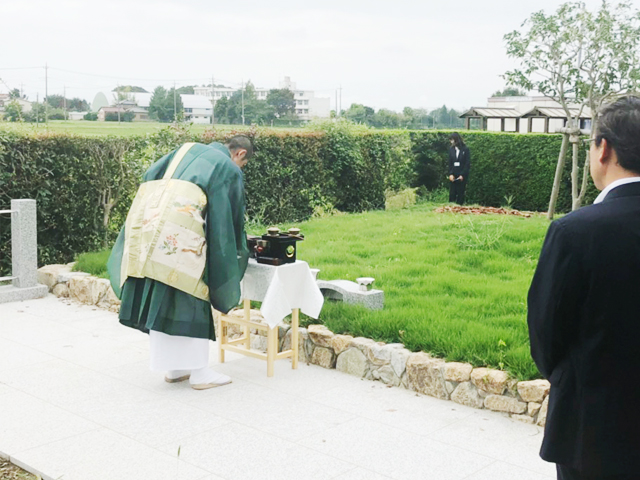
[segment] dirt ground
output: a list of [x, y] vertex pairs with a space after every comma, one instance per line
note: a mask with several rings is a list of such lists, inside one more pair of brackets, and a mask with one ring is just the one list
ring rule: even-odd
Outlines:
[[475, 206], [471, 207], [463, 206], [443, 206], [445, 207], [440, 207], [435, 210], [438, 213], [448, 213], [471, 214], [479, 215], [486, 214], [493, 214], [517, 216], [528, 218], [537, 215], [543, 215], [544, 213], [531, 212], [527, 211], [522, 211], [510, 209], [493, 207], [485, 207]]
[[0, 458], [0, 480], [38, 480], [41, 478], [39, 476], [35, 476], [29, 473], [14, 465], [7, 460]]

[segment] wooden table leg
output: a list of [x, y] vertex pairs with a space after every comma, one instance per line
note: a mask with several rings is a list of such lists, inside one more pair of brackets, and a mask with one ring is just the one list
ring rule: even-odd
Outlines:
[[[251, 316], [250, 307], [250, 300], [245, 298], [243, 303], [244, 309], [244, 317], [247, 322], [250, 321], [250, 314]], [[250, 333], [250, 329], [247, 325], [244, 328], [244, 335], [246, 338], [245, 343], [245, 347], [249, 350], [251, 347]]]
[[268, 377], [272, 377], [274, 373], [274, 366], [275, 358], [278, 352], [278, 334], [279, 328], [276, 326], [269, 329], [267, 335], [267, 373]]
[[298, 366], [298, 350], [299, 340], [298, 336], [299, 318], [299, 314], [300, 310], [296, 307], [292, 312], [292, 317], [291, 330], [292, 332], [291, 337], [292, 361], [292, 368], [297, 370]]
[[219, 352], [219, 362], [224, 364], [225, 360], [225, 352], [223, 348], [223, 344], [227, 343], [227, 326], [224, 320], [224, 314], [220, 314], [218, 317], [218, 330], [219, 336], [218, 340]]

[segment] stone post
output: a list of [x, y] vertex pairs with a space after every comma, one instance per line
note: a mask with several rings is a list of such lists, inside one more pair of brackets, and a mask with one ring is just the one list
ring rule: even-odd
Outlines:
[[12, 276], [15, 277], [12, 284], [17, 288], [25, 288], [32, 287], [37, 285], [37, 241], [36, 200], [11, 200], [11, 212], [12, 252]]
[[11, 200], [12, 264], [12, 286], [0, 287], [0, 303], [44, 297], [48, 292], [48, 286], [37, 284], [37, 234], [36, 201], [27, 199]]

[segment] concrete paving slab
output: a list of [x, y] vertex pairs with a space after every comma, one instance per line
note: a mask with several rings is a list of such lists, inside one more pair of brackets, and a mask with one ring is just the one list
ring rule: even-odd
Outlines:
[[60, 338], [49, 342], [37, 344], [35, 348], [56, 358], [96, 371], [100, 371], [142, 361], [148, 357], [148, 352], [120, 341], [102, 337], [86, 332], [82, 332], [69, 338]]
[[44, 299], [0, 305], [0, 455], [9, 456], [16, 463], [43, 476], [45, 480], [62, 477], [66, 480], [147, 478], [162, 479], [188, 478], [195, 480], [297, 478], [356, 480], [397, 479], [541, 479], [555, 477], [555, 467], [538, 458], [543, 429], [519, 423], [494, 412], [473, 409], [303, 363], [293, 371], [289, 360], [275, 362], [275, 377], [266, 377], [266, 362], [228, 353], [226, 364], [217, 363], [217, 346], [211, 342], [210, 366], [233, 377], [233, 384], [204, 391], [193, 391], [187, 382], [168, 384], [162, 374], [148, 370], [148, 336], [120, 325], [115, 314], [92, 307], [73, 305], [50, 296]]
[[0, 352], [3, 352], [0, 356], [0, 371], [7, 369], [11, 369], [18, 368], [35, 364], [45, 361], [49, 361], [54, 359], [54, 357], [48, 354], [31, 347], [28, 347], [10, 340], [5, 339], [0, 337]]
[[492, 464], [468, 477], [465, 480], [541, 480], [555, 479], [556, 477], [555, 473], [552, 475], [545, 475], [529, 470], [511, 465], [500, 461], [497, 461]]
[[317, 451], [353, 463], [362, 468], [367, 468], [392, 478], [405, 480], [430, 478], [444, 480], [456, 480], [465, 478], [494, 462], [492, 458], [431, 440], [426, 437], [382, 424], [373, 420], [362, 418], [359, 418], [303, 440], [300, 444]]
[[96, 423], [82, 418], [47, 402], [18, 391], [14, 391], [0, 396], [0, 451], [10, 455], [23, 450], [45, 445], [51, 442], [100, 428]]
[[[259, 479], [264, 480], [297, 480], [305, 478], [317, 480], [331, 479], [354, 468], [354, 464], [318, 452], [240, 424], [227, 424], [203, 434], [195, 436], [181, 443], [181, 458], [190, 463], [197, 464], [229, 480]], [[162, 450], [168, 452], [176, 452], [179, 445], [175, 443], [165, 446]]]
[[388, 480], [392, 478], [390, 477], [386, 476], [358, 467], [336, 477], [335, 476], [335, 480]]
[[48, 479], [81, 480], [138, 480], [142, 479], [165, 480], [197, 480], [210, 477], [212, 473], [181, 460], [177, 455], [164, 453], [104, 428], [50, 443], [46, 445], [18, 452], [11, 458], [17, 458], [22, 464], [36, 469], [44, 473]]

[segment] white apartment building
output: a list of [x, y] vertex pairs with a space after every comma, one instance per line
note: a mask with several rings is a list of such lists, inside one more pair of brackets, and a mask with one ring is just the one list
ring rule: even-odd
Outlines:
[[[290, 77], [285, 77], [283, 81], [279, 83], [279, 88], [291, 90], [294, 94], [294, 99], [296, 103], [295, 110], [296, 115], [302, 120], [310, 120], [314, 118], [326, 118], [330, 117], [330, 98], [316, 97], [314, 91], [297, 89], [295, 83], [290, 81]], [[194, 92], [195, 96], [206, 97], [210, 102], [213, 97], [213, 105], [218, 100], [224, 97], [232, 97], [233, 93], [240, 90], [227, 87], [195, 87]], [[255, 88], [256, 97], [260, 100], [266, 100], [269, 90], [265, 88]]]

